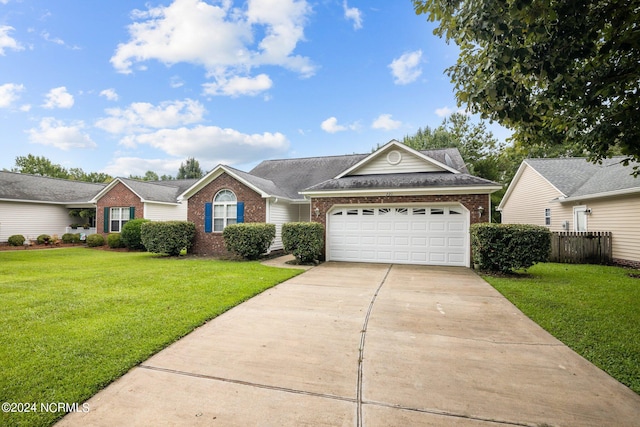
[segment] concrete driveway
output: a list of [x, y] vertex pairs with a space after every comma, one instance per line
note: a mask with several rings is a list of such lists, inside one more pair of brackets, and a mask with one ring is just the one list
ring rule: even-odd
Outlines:
[[551, 337], [470, 270], [464, 268], [338, 263], [329, 262], [314, 268], [250, 300], [215, 319], [138, 366], [88, 401], [90, 412], [70, 414], [61, 421], [60, 426], [137, 426], [160, 425], [279, 426], [507, 426], [637, 426], [640, 422], [640, 397]]

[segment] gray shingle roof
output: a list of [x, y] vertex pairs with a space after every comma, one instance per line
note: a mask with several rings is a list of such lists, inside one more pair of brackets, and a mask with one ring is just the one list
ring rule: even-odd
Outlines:
[[[267, 193], [292, 199], [303, 199], [299, 192], [312, 188], [315, 189], [318, 185], [334, 178], [372, 154], [353, 154], [351, 155], [315, 157], [306, 158], [271, 160], [263, 161], [248, 173], [249, 176], [256, 176], [267, 180], [274, 185], [276, 189], [272, 194], [263, 187], [256, 185]], [[458, 150], [454, 148], [449, 149], [427, 150], [420, 152], [423, 154], [464, 173], [469, 173]], [[399, 180], [397, 185], [403, 185], [399, 179], [402, 174], [393, 174], [388, 176]], [[328, 186], [335, 185], [339, 186], [344, 184], [333, 183]], [[339, 180], [345, 180], [351, 177], [346, 177]], [[416, 182], [413, 186], [420, 186]], [[369, 185], [374, 185], [372, 180]]]
[[585, 158], [534, 159], [527, 159], [527, 163], [544, 177], [567, 197], [578, 197], [636, 188], [640, 188], [640, 179], [634, 178], [632, 174], [634, 165], [623, 166], [621, 162], [626, 157], [615, 157], [603, 160], [602, 164], [595, 164], [590, 162]]
[[9, 200], [16, 200], [67, 204], [86, 203], [90, 200], [108, 184], [92, 183], [53, 178], [2, 171], [0, 171], [0, 199]]
[[178, 195], [179, 195], [198, 181], [197, 179], [183, 180], [153, 181], [142, 181], [125, 178], [118, 178], [145, 201], [151, 201], [169, 203], [176, 203]]
[[311, 192], [318, 191], [361, 190], [374, 189], [398, 189], [442, 187], [494, 186], [499, 185], [494, 182], [467, 174], [460, 174], [433, 172], [428, 172], [424, 173], [382, 174], [349, 176], [338, 179], [330, 179], [305, 190]]

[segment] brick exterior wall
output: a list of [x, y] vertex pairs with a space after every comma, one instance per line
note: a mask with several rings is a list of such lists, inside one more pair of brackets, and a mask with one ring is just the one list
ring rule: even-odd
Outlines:
[[220, 190], [225, 189], [233, 191], [237, 197], [237, 201], [245, 203], [244, 210], [245, 222], [266, 222], [266, 200], [259, 194], [224, 172], [191, 197], [188, 201], [188, 220], [196, 225], [196, 235], [190, 252], [195, 254], [202, 255], [224, 256], [229, 254], [225, 247], [222, 232], [204, 233], [204, 222], [205, 203], [213, 202], [213, 198]]
[[[325, 228], [325, 247], [323, 252], [326, 254], [326, 244], [327, 240], [326, 229], [326, 215], [334, 205], [367, 204], [378, 204], [382, 205], [387, 204], [422, 203], [460, 203], [470, 211], [470, 224], [488, 222], [490, 218], [490, 195], [486, 194], [465, 194], [463, 195], [423, 195], [401, 196], [376, 196], [354, 197], [332, 197], [312, 198], [311, 203], [312, 221], [318, 222], [323, 224]], [[478, 211], [478, 207], [482, 207], [484, 211], [481, 217]], [[315, 212], [316, 207], [319, 209], [319, 214], [316, 219]]]
[[104, 207], [135, 207], [135, 218], [143, 218], [144, 212], [144, 205], [138, 196], [129, 189], [123, 183], [118, 183], [107, 193], [97, 201], [96, 222], [96, 231], [106, 237], [109, 233], [104, 231]]

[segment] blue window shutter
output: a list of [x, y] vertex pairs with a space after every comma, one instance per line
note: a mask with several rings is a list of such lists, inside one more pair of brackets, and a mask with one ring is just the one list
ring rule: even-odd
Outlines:
[[135, 219], [135, 207], [130, 207], [129, 210], [129, 219], [131, 220]]
[[244, 202], [237, 202], [237, 217], [236, 219], [237, 223], [244, 223]]
[[212, 203], [205, 203], [205, 205], [204, 228], [206, 233], [211, 233], [212, 231], [212, 222], [213, 224], [212, 215]]
[[103, 229], [104, 234], [105, 233], [109, 233], [109, 218], [110, 208], [108, 207], [104, 207]]

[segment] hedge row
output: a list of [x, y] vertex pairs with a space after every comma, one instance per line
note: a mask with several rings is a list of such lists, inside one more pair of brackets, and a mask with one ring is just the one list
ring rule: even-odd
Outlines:
[[519, 269], [526, 269], [539, 262], [547, 262], [551, 247], [551, 231], [545, 227], [532, 225], [483, 223], [471, 225], [470, 230], [474, 264], [482, 270], [507, 273]]
[[227, 226], [223, 231], [223, 237], [228, 250], [246, 259], [253, 260], [258, 259], [262, 254], [266, 253], [275, 238], [276, 232], [275, 224], [259, 223], [240, 223]]
[[307, 263], [315, 261], [321, 257], [324, 244], [324, 228], [322, 224], [314, 222], [294, 222], [292, 223], [287, 223], [282, 226], [282, 240], [284, 249], [287, 253], [291, 253], [302, 263]]
[[150, 222], [141, 223], [141, 240], [143, 245], [149, 252], [174, 256], [178, 256], [182, 250], [188, 250], [192, 245], [196, 230], [194, 223], [185, 221], [176, 221]]

